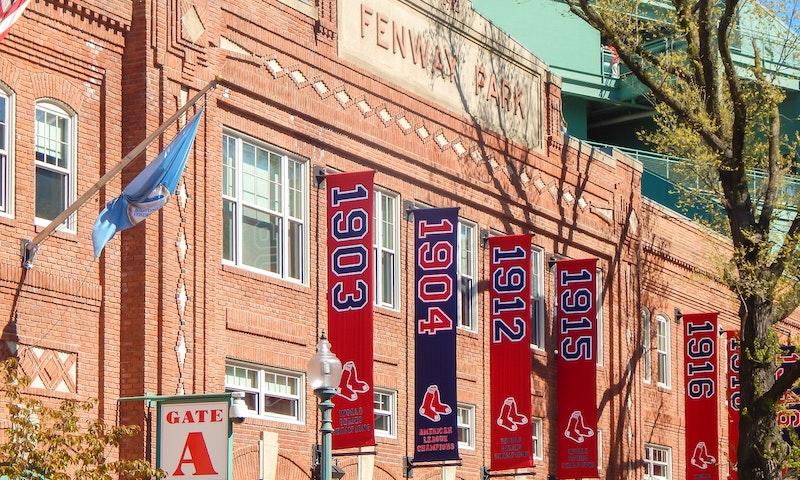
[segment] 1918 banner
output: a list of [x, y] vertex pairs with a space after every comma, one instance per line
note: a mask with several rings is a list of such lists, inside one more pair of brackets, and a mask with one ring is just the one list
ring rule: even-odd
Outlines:
[[453, 460], [458, 459], [457, 399], [456, 386], [456, 330], [458, 310], [457, 305], [457, 242], [458, 208], [432, 208], [414, 210], [415, 229], [415, 254], [416, 258], [415, 275], [416, 295], [414, 319], [415, 331], [415, 439], [414, 462], [422, 462]]
[[340, 449], [374, 445], [373, 342], [373, 258], [372, 254], [373, 236], [373, 171], [332, 174], [326, 175], [328, 210], [328, 315], [329, 337], [333, 352], [342, 360], [343, 373], [338, 394], [334, 397], [333, 426], [333, 448]]
[[598, 453], [596, 433], [598, 420], [596, 394], [597, 333], [596, 296], [596, 259], [559, 260], [556, 265], [557, 316], [556, 325], [558, 344], [557, 366], [558, 370], [558, 454], [557, 477], [566, 479], [583, 478], [598, 478]]
[[727, 331], [726, 337], [728, 365], [727, 374], [727, 395], [728, 417], [728, 432], [729, 480], [738, 480], [737, 466], [739, 433], [739, 420], [741, 403], [740, 384], [740, 339], [738, 331]]
[[531, 309], [530, 301], [531, 235], [489, 237], [491, 329], [490, 363], [491, 403], [491, 470], [505, 470], [532, 466], [532, 429], [529, 417], [531, 412], [531, 368], [530, 331]]
[[717, 313], [698, 313], [683, 315], [685, 360], [684, 364], [685, 404], [686, 480], [718, 480], [719, 476], [718, 390], [718, 326]]

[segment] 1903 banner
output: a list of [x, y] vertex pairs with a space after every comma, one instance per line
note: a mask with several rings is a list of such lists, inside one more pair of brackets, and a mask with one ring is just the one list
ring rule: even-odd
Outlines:
[[738, 480], [738, 475], [737, 467], [739, 432], [739, 420], [741, 403], [740, 382], [740, 339], [738, 331], [727, 331], [726, 336], [728, 365], [727, 378], [728, 433], [729, 480]]
[[558, 454], [557, 477], [566, 479], [583, 478], [598, 478], [598, 452], [596, 435], [598, 419], [596, 392], [597, 345], [596, 284], [596, 273], [597, 258], [576, 260], [559, 260], [556, 265], [557, 320], [556, 325], [558, 344], [557, 366], [558, 370], [558, 388], [557, 392], [558, 406]]
[[[784, 392], [779, 402], [781, 407], [777, 411], [777, 421], [778, 425], [782, 430], [782, 435], [785, 441], [791, 445], [795, 443], [796, 435], [800, 435], [800, 387], [794, 387]], [[781, 353], [778, 359], [779, 367], [776, 372], [776, 379], [782, 375], [785, 369], [800, 361], [800, 355], [794, 345], [781, 345]]]
[[416, 259], [415, 274], [416, 295], [414, 323], [415, 327], [415, 437], [414, 462], [454, 460], [459, 459], [458, 448], [456, 374], [456, 331], [458, 310], [457, 305], [457, 242], [458, 208], [431, 208], [414, 210], [415, 252]]
[[719, 472], [718, 391], [718, 313], [683, 314], [685, 359], [684, 366], [685, 404], [686, 480], [718, 480]]
[[531, 298], [531, 235], [526, 235], [489, 237], [491, 328], [490, 363], [491, 403], [491, 470], [505, 470], [532, 466], [532, 429], [529, 417], [531, 412], [531, 353], [530, 348]]
[[343, 370], [339, 391], [333, 400], [335, 407], [333, 413], [333, 448], [340, 449], [374, 445], [373, 342], [373, 258], [372, 254], [373, 238], [373, 171], [332, 174], [326, 175], [328, 210], [328, 315], [329, 335], [332, 351], [342, 360]]

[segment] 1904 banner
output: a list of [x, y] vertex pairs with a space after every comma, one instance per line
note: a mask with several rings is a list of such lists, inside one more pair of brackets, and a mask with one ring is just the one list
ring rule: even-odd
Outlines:
[[718, 326], [717, 313], [683, 314], [685, 359], [684, 366], [685, 404], [686, 480], [718, 480], [719, 474], [718, 390]]
[[333, 426], [333, 448], [340, 449], [374, 445], [373, 342], [373, 258], [372, 254], [373, 236], [373, 171], [331, 174], [326, 176], [328, 199], [328, 314], [329, 336], [333, 352], [340, 358], [343, 364], [343, 373], [338, 394], [334, 397]]
[[596, 347], [597, 343], [596, 286], [596, 273], [597, 258], [577, 260], [559, 260], [556, 265], [557, 318], [556, 325], [558, 344], [557, 366], [558, 370], [558, 466], [558, 478], [572, 479], [577, 478], [598, 478], [598, 452], [596, 435], [598, 419], [596, 395]]
[[458, 446], [456, 375], [456, 324], [458, 312], [457, 305], [457, 242], [458, 208], [432, 208], [414, 210], [415, 230], [415, 251], [416, 259], [415, 274], [416, 296], [414, 321], [415, 329], [415, 439], [414, 462], [454, 460], [459, 458]]
[[530, 283], [531, 267], [531, 235], [526, 235], [489, 237], [491, 328], [490, 363], [491, 401], [491, 470], [505, 470], [532, 466], [532, 429], [529, 417], [531, 412], [531, 370], [530, 331], [531, 309], [530, 303], [531, 289]]

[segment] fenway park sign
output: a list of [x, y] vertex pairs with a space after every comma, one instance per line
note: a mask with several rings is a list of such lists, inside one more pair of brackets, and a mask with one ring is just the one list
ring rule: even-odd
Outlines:
[[338, 0], [338, 51], [343, 58], [419, 96], [433, 101], [458, 114], [475, 119], [482, 127], [507, 137], [534, 150], [543, 149], [542, 76], [546, 70], [543, 64], [526, 50], [472, 9], [467, 3], [437, 0]]

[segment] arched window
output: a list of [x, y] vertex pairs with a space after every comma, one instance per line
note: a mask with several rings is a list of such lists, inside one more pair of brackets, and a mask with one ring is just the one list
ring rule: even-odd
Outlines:
[[13, 92], [0, 81], [0, 216], [13, 216], [14, 184], [13, 166], [14, 114], [14, 99]]
[[[35, 128], [35, 165], [36, 169], [35, 204], [36, 224], [45, 225], [69, 206], [75, 197], [75, 180], [76, 124], [75, 115], [57, 103], [50, 101], [40, 101], [36, 103]], [[71, 230], [75, 228], [73, 215], [65, 224], [66, 229]]]
[[668, 318], [662, 314], [656, 315], [657, 327], [657, 351], [658, 383], [659, 386], [669, 388], [671, 385], [671, 375], [670, 371], [671, 357], [671, 339], [670, 324]]
[[651, 327], [651, 318], [650, 313], [647, 308], [642, 308], [641, 313], [641, 328], [642, 336], [641, 340], [642, 344], [642, 363], [643, 381], [650, 384], [652, 377]]

